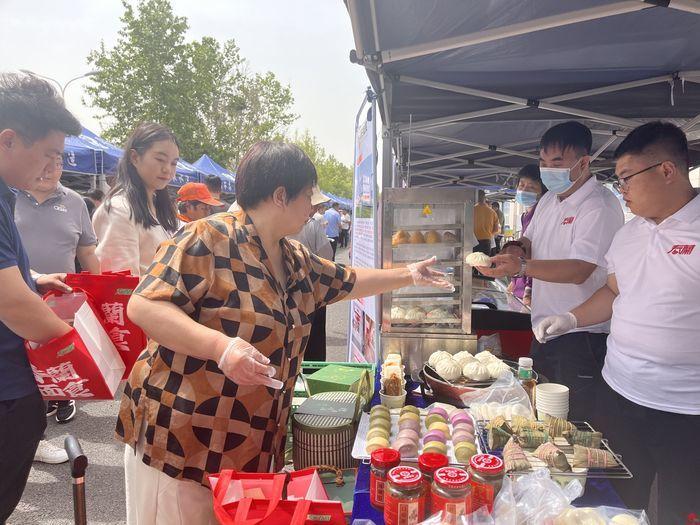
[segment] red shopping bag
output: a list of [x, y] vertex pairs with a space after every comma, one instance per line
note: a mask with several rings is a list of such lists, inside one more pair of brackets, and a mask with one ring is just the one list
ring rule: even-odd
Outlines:
[[[282, 499], [286, 474], [240, 473], [224, 469], [220, 474], [208, 477], [213, 490], [215, 515], [221, 525], [277, 525], [281, 524], [298, 525], [317, 525], [322, 523], [328, 525], [342, 525], [346, 523], [341, 502], [313, 501], [306, 499]], [[296, 485], [295, 490], [303, 490], [302, 486], [308, 482], [306, 490], [313, 490], [314, 476], [319, 477], [314, 468], [296, 472], [293, 481]], [[263, 491], [265, 497], [256, 499], [249, 497], [231, 501], [231, 496], [246, 494], [256, 495], [259, 490]], [[229, 491], [233, 482], [233, 492]], [[254, 483], [257, 478], [260, 483]]]
[[81, 290], [75, 288], [72, 294], [49, 293], [44, 298], [47, 303], [58, 316], [73, 325], [73, 329], [62, 337], [50, 341], [44, 345], [37, 347], [30, 343], [26, 343], [26, 350], [38, 387], [43, 398], [49, 400], [90, 399], [114, 399], [114, 395], [124, 371], [124, 363], [102, 325], [88, 294]]
[[143, 331], [127, 317], [127, 304], [134, 290], [138, 286], [139, 278], [131, 275], [129, 270], [119, 272], [106, 272], [102, 274], [94, 274], [84, 273], [67, 275], [65, 283], [74, 288], [79, 288], [87, 291], [93, 300], [103, 324], [106, 330], [120, 354], [125, 365], [123, 380], [127, 378], [135, 362], [146, 346], [147, 339]]

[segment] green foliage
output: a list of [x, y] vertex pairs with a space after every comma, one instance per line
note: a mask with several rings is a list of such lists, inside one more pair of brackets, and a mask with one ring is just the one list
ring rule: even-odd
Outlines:
[[185, 37], [188, 26], [186, 18], [175, 15], [169, 0], [140, 0], [135, 8], [123, 0], [124, 11], [117, 44], [109, 50], [103, 43], [89, 54], [88, 62], [100, 72], [91, 79], [95, 82], [87, 88], [87, 99], [92, 106], [101, 110], [105, 137], [122, 145], [135, 125], [144, 121], [156, 121], [171, 127], [179, 139], [182, 157], [193, 161], [204, 152], [231, 170], [248, 148], [257, 140], [274, 140], [283, 136], [288, 126], [298, 118], [292, 111], [293, 99], [290, 88], [280, 83], [273, 73], [252, 74], [233, 39], [221, 44], [214, 38], [205, 37], [198, 41], [186, 42]]
[[316, 138], [310, 134], [307, 129], [302, 133], [296, 133], [290, 140], [306, 152], [316, 167], [319, 180], [319, 186], [321, 190], [330, 192], [342, 197], [348, 198], [352, 198], [352, 184], [353, 172], [352, 167], [342, 163], [332, 155], [329, 155], [325, 150], [318, 142]]

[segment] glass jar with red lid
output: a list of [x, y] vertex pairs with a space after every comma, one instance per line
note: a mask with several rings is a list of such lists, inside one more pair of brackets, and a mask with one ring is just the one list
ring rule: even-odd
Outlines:
[[422, 453], [418, 459], [418, 465], [423, 477], [426, 493], [426, 515], [432, 515], [430, 494], [433, 481], [434, 472], [440, 468], [448, 466], [449, 460], [446, 455], [438, 453]]
[[434, 474], [434, 480], [431, 492], [431, 512], [432, 514], [442, 511], [442, 523], [453, 525], [459, 523], [458, 518], [471, 513], [471, 489], [469, 472], [461, 468], [447, 466], [436, 470]]
[[416, 525], [425, 519], [425, 511], [426, 493], [422, 474], [417, 468], [409, 466], [398, 466], [390, 470], [387, 476], [387, 483], [385, 487], [385, 494], [384, 515], [385, 525]]
[[483, 506], [487, 506], [489, 512], [492, 512], [494, 500], [501, 488], [504, 477], [504, 463], [502, 459], [496, 456], [489, 454], [476, 454], [470, 460], [470, 466], [469, 471], [472, 488], [472, 509], [477, 510]]
[[391, 448], [380, 448], [371, 453], [370, 492], [370, 501], [373, 506], [379, 508], [384, 508], [384, 503], [385, 486], [388, 472], [393, 468], [398, 466], [401, 460], [399, 452]]

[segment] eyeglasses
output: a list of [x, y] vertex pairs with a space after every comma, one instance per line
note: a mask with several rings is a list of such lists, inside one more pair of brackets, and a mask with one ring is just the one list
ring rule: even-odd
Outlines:
[[627, 191], [629, 184], [629, 180], [637, 175], [662, 165], [664, 161], [658, 163], [643, 169], [628, 176], [617, 180], [618, 181], [613, 182], [612, 186], [617, 192], [622, 193], [623, 191]]

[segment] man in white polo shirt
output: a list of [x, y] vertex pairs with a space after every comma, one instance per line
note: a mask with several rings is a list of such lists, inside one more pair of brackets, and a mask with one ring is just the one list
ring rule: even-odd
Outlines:
[[619, 480], [615, 487], [629, 508], [647, 508], [652, 484], [656, 476], [658, 491], [658, 524], [686, 523], [689, 513], [700, 514], [700, 364], [700, 199], [688, 178], [689, 161], [686, 137], [680, 129], [670, 123], [652, 122], [639, 127], [629, 134], [616, 151], [618, 181], [616, 185], [630, 209], [637, 216], [618, 231], [607, 254], [607, 283], [586, 302], [565, 314], [544, 318], [534, 330], [539, 339], [612, 319], [600, 399], [601, 429], [634, 475], [633, 480]]
[[[533, 327], [549, 315], [570, 309], [586, 300], [605, 283], [606, 275], [604, 257], [616, 232], [625, 222], [618, 199], [590, 173], [592, 138], [589, 128], [577, 122], [571, 121], [552, 126], [543, 136], [540, 143], [540, 171], [543, 182], [549, 190], [540, 200], [534, 215], [521, 240], [530, 253], [531, 259], [519, 258], [509, 253], [492, 257], [495, 268], [478, 268], [483, 274], [494, 277], [524, 276], [533, 278], [531, 313]], [[595, 412], [595, 394], [604, 360], [609, 322], [603, 322], [584, 328], [573, 328], [565, 333], [549, 337], [543, 342], [533, 341], [531, 352], [534, 368], [553, 382], [564, 384], [570, 388], [569, 418], [573, 420], [591, 420]]]

